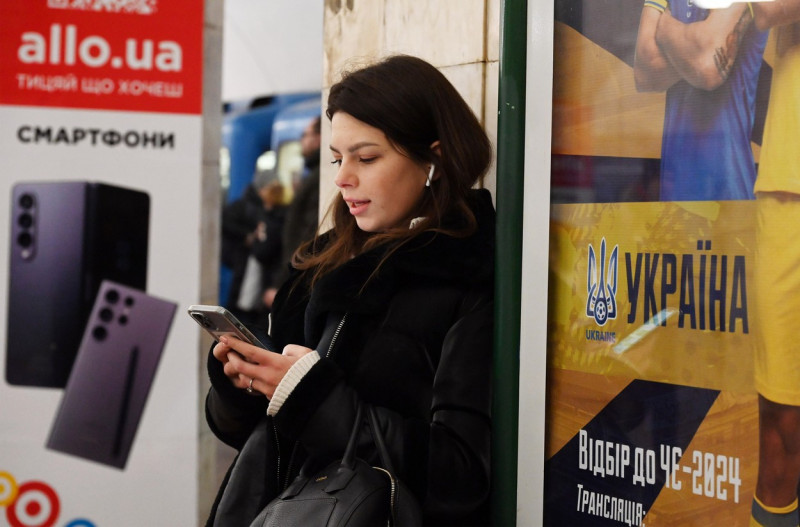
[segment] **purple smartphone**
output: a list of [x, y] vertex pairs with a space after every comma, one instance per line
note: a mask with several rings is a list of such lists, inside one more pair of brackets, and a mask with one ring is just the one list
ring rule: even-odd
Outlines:
[[177, 305], [115, 282], [104, 281], [100, 288], [47, 442], [47, 448], [119, 468], [125, 467]]
[[145, 192], [105, 184], [76, 181], [21, 182], [14, 185], [11, 201], [11, 226], [5, 376], [8, 383], [22, 386], [63, 387], [66, 383], [95, 296], [102, 280], [107, 279], [145, 290], [146, 284], [148, 245], [149, 197]]

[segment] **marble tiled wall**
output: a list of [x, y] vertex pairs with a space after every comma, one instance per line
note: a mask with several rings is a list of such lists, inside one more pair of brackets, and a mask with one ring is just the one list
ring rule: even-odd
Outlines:
[[[493, 144], [496, 145], [499, 60], [500, 0], [326, 0], [324, 16], [323, 101], [327, 90], [339, 77], [342, 71], [393, 53], [403, 53], [418, 56], [438, 67], [457, 88], [483, 124]], [[333, 184], [333, 166], [322, 162], [321, 207], [325, 208], [336, 189]], [[493, 165], [483, 183], [494, 194], [496, 175]], [[327, 123], [323, 121], [323, 144], [327, 144], [330, 131]]]

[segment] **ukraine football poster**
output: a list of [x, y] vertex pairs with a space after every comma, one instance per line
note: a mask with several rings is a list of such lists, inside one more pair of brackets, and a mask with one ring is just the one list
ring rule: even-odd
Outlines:
[[[780, 151], [778, 137], [794, 127], [778, 121], [777, 114], [795, 115], [785, 99], [778, 99], [778, 76], [799, 41], [784, 28], [755, 26], [758, 11], [742, 2], [723, 9], [706, 9], [701, 1], [619, 0], [612, 2], [557, 0], [555, 6], [547, 393], [544, 525], [750, 525], [751, 515], [767, 526], [776, 507], [752, 508], [759, 475], [759, 392], [756, 362], [779, 339], [769, 314], [783, 299], [773, 297], [771, 283], [786, 275], [766, 257], [764, 225], [785, 228], [785, 246], [794, 245], [793, 222], [764, 223], [779, 210], [763, 197], [782, 202], [793, 189], [789, 178], [766, 174], [770, 159], [785, 172], [788, 155]], [[714, 30], [721, 33], [707, 73], [675, 35], [711, 35]], [[791, 365], [783, 373], [790, 379]]]

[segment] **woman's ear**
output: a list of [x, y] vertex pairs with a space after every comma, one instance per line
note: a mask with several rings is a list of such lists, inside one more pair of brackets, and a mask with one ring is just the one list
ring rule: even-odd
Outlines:
[[440, 142], [441, 141], [437, 140], [430, 145], [430, 149], [434, 151], [434, 152], [437, 157], [441, 157], [441, 147]]

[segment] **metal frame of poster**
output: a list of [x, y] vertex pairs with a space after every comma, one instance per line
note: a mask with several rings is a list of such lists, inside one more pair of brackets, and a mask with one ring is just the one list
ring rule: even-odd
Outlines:
[[791, 445], [800, 443], [800, 364], [792, 360], [795, 284], [792, 212], [800, 196], [796, 149], [787, 142], [798, 126], [796, 69], [800, 66], [800, 1], [784, 1], [782, 18], [771, 13], [778, 3], [735, 3], [721, 9], [706, 9], [691, 0], [620, 0], [613, 2], [555, 0], [548, 321], [544, 525], [750, 525], [751, 519], [765, 526], [797, 516], [797, 481], [800, 476]]
[[63, 525], [194, 525], [198, 512], [198, 384], [200, 333], [184, 310], [199, 300], [202, 184], [203, 165], [204, 3], [197, 0], [9, 0], [0, 5], [0, 194], [6, 212], [0, 220], [0, 246], [5, 248], [0, 264], [0, 452], [0, 524], [16, 527]]
[[[501, 50], [501, 98], [498, 105], [512, 116], [517, 108], [517, 95], [524, 93], [524, 123], [509, 118], [503, 128], [498, 122], [498, 173], [497, 190], [498, 230], [509, 229], [502, 237], [498, 233], [497, 320], [497, 347], [495, 408], [501, 409], [493, 415], [495, 436], [503, 439], [494, 442], [493, 467], [497, 484], [493, 485], [496, 525], [542, 525], [542, 516], [546, 380], [547, 290], [550, 184], [551, 103], [553, 60], [553, 4], [548, 2], [509, 1], [504, 2]], [[507, 151], [520, 153], [524, 161], [522, 166], [508, 162], [502, 153]], [[513, 422], [508, 415], [512, 409], [517, 413]]]

